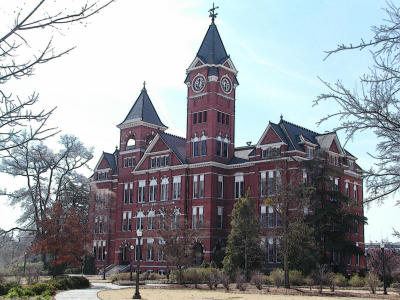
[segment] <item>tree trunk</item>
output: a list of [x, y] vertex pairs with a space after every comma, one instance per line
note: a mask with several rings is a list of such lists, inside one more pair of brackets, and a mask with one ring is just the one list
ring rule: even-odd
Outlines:
[[285, 211], [283, 215], [284, 219], [283, 226], [283, 230], [284, 234], [283, 239], [283, 250], [284, 276], [284, 287], [288, 289], [290, 288], [289, 275], [288, 256], [288, 243], [287, 239], [288, 229], [288, 214], [289, 212], [288, 207], [285, 207]]
[[248, 261], [247, 246], [248, 242], [247, 239], [247, 235], [246, 233], [245, 244], [245, 277], [247, 282], [248, 280]]

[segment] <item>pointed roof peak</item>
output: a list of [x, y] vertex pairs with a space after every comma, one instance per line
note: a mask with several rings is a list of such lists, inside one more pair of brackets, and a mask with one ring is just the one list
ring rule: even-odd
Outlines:
[[200, 47], [197, 53], [197, 57], [201, 59], [203, 63], [210, 64], [222, 64], [225, 60], [229, 58], [229, 57], [226, 51], [219, 33], [217, 27], [213, 21], [209, 26], [209, 27]]
[[124, 120], [120, 125], [127, 123], [131, 121], [141, 121], [162, 127], [167, 128], [162, 122], [159, 117], [148, 95], [145, 85], [147, 83], [143, 82], [143, 87], [138, 97], [129, 112]]

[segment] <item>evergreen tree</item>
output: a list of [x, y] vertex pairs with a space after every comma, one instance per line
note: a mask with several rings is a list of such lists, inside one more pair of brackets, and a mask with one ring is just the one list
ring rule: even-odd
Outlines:
[[246, 196], [237, 200], [232, 211], [231, 230], [228, 239], [226, 250], [226, 254], [223, 261], [224, 271], [232, 276], [237, 270], [243, 270], [248, 280], [249, 276], [249, 271], [257, 269], [262, 265], [262, 253], [260, 236], [259, 231], [259, 222], [254, 203], [249, 196], [249, 192], [247, 192]]
[[[346, 234], [355, 228], [359, 224], [365, 224], [367, 219], [363, 216], [358, 215], [355, 211], [361, 204], [342, 193], [338, 188], [334, 181], [336, 177], [341, 177], [343, 170], [330, 165], [323, 160], [305, 162], [306, 167], [310, 173], [313, 186], [316, 188], [311, 198], [311, 202], [313, 209], [313, 213], [306, 218], [306, 222], [313, 227], [314, 231], [315, 240], [317, 244], [320, 260], [320, 264], [328, 264], [333, 263], [335, 271], [345, 272], [347, 262], [345, 258], [350, 255], [363, 254], [362, 250], [346, 237]], [[332, 259], [333, 252], [337, 253], [340, 259]], [[323, 154], [318, 156], [323, 157]]]

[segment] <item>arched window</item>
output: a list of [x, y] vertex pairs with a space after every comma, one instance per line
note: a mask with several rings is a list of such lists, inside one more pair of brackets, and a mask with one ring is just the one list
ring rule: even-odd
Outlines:
[[135, 148], [136, 142], [133, 138], [131, 138], [127, 141], [126, 150], [130, 150]]

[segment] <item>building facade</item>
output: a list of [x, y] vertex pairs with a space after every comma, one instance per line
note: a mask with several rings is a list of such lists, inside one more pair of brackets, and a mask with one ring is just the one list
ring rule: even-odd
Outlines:
[[[260, 128], [262, 134], [257, 144], [235, 147], [235, 97], [238, 84], [237, 71], [225, 48], [213, 18], [195, 58], [186, 71], [187, 99], [187, 132], [184, 138], [167, 133], [167, 127], [160, 119], [144, 86], [125, 119], [117, 126], [120, 130], [120, 144], [114, 153], [103, 153], [96, 166], [91, 182], [90, 219], [93, 241], [93, 248], [97, 270], [107, 266], [123, 269], [131, 259], [135, 260], [138, 241], [135, 229], [143, 229], [142, 247], [143, 252], [142, 270], [164, 273], [166, 265], [156, 246], [160, 241], [156, 230], [167, 211], [172, 211], [178, 220], [186, 218], [191, 226], [202, 232], [194, 248], [196, 252], [196, 262], [209, 261], [225, 246], [230, 229], [230, 216], [235, 200], [244, 195], [247, 190], [256, 203], [260, 220], [264, 245], [266, 249], [265, 270], [279, 266], [279, 232], [281, 228], [281, 217], [277, 205], [268, 204], [264, 199], [276, 197], [280, 188], [287, 180], [285, 170], [299, 170], [301, 161], [314, 159], [317, 151], [325, 153], [319, 159], [327, 160], [333, 167], [343, 170], [340, 178], [332, 178], [336, 188], [357, 201], [360, 205], [356, 210], [359, 215], [363, 215], [362, 203], [363, 187], [361, 172], [354, 157], [341, 146], [336, 133], [320, 134], [289, 122], [281, 118], [278, 123], [269, 122], [267, 128]], [[355, 231], [347, 234], [349, 238], [364, 251], [364, 229], [361, 223]], [[365, 261], [363, 256], [349, 258], [348, 269], [354, 271], [365, 269]], [[307, 182], [310, 176], [303, 170], [301, 181]], [[308, 213], [308, 207], [303, 207], [297, 212]]]

